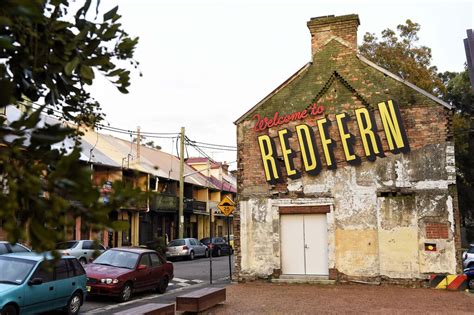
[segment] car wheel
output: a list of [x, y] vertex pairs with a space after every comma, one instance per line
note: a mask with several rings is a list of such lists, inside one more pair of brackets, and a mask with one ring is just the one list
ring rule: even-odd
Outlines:
[[209, 256], [209, 252], [206, 248], [205, 253], [205, 257], [208, 258]]
[[79, 259], [79, 261], [83, 266], [87, 264], [87, 260], [83, 257]]
[[7, 305], [1, 310], [1, 314], [4, 315], [16, 315], [18, 314], [17, 310], [15, 306], [10, 304], [11, 305]]
[[474, 289], [474, 279], [470, 279], [472, 280], [469, 280], [468, 285], [470, 289]]
[[467, 268], [473, 268], [474, 266], [474, 262], [470, 262], [467, 266]]
[[194, 252], [192, 250], [189, 255], [189, 259], [192, 260], [194, 260], [195, 256]]
[[215, 256], [220, 257], [222, 253], [221, 254], [221, 250], [219, 247], [217, 250], [217, 255]]
[[75, 292], [71, 297], [69, 300], [67, 305], [65, 309], [66, 314], [73, 315], [78, 314], [82, 303], [82, 294], [78, 292]]
[[156, 291], [160, 294], [161, 294], [165, 293], [169, 283], [169, 280], [167, 276], [163, 276], [165, 277], [161, 278], [157, 288], [156, 287]]
[[130, 282], [126, 282], [128, 283], [125, 283], [120, 294], [119, 298], [121, 302], [125, 302], [129, 300], [130, 300], [132, 293], [132, 286]]

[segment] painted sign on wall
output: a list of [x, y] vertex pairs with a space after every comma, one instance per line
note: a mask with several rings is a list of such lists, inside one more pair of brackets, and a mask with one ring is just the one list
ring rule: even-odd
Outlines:
[[[321, 118], [316, 121], [317, 131], [320, 140], [323, 157], [328, 169], [337, 169], [337, 164], [334, 156], [335, 140], [330, 138], [329, 129], [335, 124], [339, 134], [346, 162], [351, 165], [359, 165], [362, 158], [355, 153], [356, 136], [349, 132], [348, 124], [351, 120], [350, 114], [343, 112], [335, 115], [335, 121], [331, 121], [326, 117]], [[399, 108], [393, 101], [378, 103], [378, 109], [389, 150], [395, 154], [410, 152], [409, 144], [403, 124]], [[363, 107], [354, 110], [355, 118], [359, 132], [359, 136], [365, 156], [370, 161], [375, 161], [376, 157], [385, 157], [375, 120], [374, 113]], [[322, 169], [320, 152], [317, 146], [315, 132], [312, 127], [305, 124], [300, 124], [295, 126], [295, 131], [299, 144], [303, 170], [310, 175], [318, 175]], [[274, 184], [284, 181], [278, 160], [276, 145], [274, 139], [266, 134], [257, 137], [267, 183]], [[301, 170], [295, 168], [294, 159], [297, 153], [289, 146], [289, 140], [294, 134], [287, 127], [277, 131], [285, 168], [289, 178], [296, 179], [301, 177]], [[265, 117], [263, 124], [257, 121], [253, 131], [260, 131], [292, 121], [305, 118], [313, 113], [310, 109], [289, 115], [279, 117], [277, 112], [271, 121]], [[315, 116], [319, 107], [315, 104]]]

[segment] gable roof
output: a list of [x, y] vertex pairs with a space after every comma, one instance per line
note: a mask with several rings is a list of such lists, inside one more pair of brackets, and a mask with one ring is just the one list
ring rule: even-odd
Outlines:
[[[448, 109], [452, 109], [454, 107], [428, 92], [405, 80], [385, 69], [375, 64], [359, 54], [355, 54], [356, 58], [365, 65], [398, 82], [402, 83], [404, 85]], [[237, 125], [254, 113], [257, 109], [278, 93], [293, 83], [299, 78], [303, 77], [312, 66], [318, 66], [313, 62], [309, 62], [275, 89], [233, 123]], [[339, 45], [346, 47], [345, 44], [336, 38], [330, 38], [325, 45], [330, 45], [330, 43], [336, 43]], [[318, 51], [315, 56], [319, 53], [324, 54], [324, 48]], [[332, 73], [338, 73], [336, 66], [332, 71]]]

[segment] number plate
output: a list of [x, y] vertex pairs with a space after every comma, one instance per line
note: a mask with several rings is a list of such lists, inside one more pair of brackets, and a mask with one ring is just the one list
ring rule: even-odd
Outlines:
[[91, 287], [90, 286], [86, 286], [86, 291], [89, 292], [91, 291]]

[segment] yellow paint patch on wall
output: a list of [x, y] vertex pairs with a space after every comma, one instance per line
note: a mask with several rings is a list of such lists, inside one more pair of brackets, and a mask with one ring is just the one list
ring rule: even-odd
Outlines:
[[377, 275], [378, 267], [377, 230], [373, 229], [361, 230], [348, 230], [336, 229], [335, 234], [335, 243], [336, 247], [335, 251], [336, 255], [336, 267], [340, 272], [356, 276], [370, 276]]
[[391, 230], [380, 230], [379, 233], [380, 270], [380, 274], [394, 278], [419, 277], [418, 237], [418, 232], [416, 227], [401, 227]]

